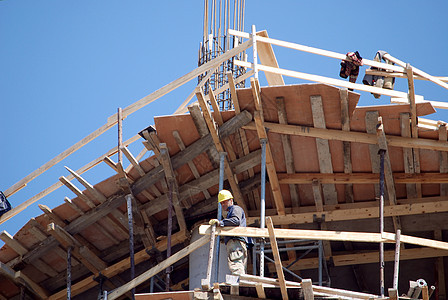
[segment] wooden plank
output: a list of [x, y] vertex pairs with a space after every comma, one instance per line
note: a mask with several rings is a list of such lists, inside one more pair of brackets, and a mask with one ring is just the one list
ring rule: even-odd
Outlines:
[[[315, 230], [286, 229], [273, 229], [277, 238], [292, 239], [304, 239], [319, 240], [342, 241], [370, 242], [377, 243], [381, 242], [388, 243], [395, 243], [395, 234], [386, 232], [381, 235], [380, 233], [360, 232], [331, 231]], [[223, 236], [248, 236], [260, 238], [270, 237], [267, 229], [251, 227], [221, 227], [217, 229], [216, 234]], [[401, 242], [422, 246], [445, 250], [448, 250], [448, 243], [445, 242], [422, 238], [405, 235], [401, 235]], [[204, 235], [209, 235], [211, 231], [210, 225], [201, 225], [199, 228], [199, 234]]]
[[[403, 148], [403, 152], [404, 166], [405, 173], [411, 174], [415, 173], [413, 160], [413, 156], [412, 149], [408, 148]], [[406, 137], [411, 137], [409, 113], [401, 113], [400, 116], [401, 136]], [[417, 193], [416, 184], [406, 184], [407, 198], [416, 198], [418, 197]]]
[[171, 192], [173, 205], [178, 223], [181, 231], [187, 230], [185, 219], [179, 199], [179, 194], [178, 185], [172, 166], [168, 148], [165, 143], [160, 143], [160, 161], [164, 169], [165, 175], [169, 186], [173, 189]]
[[[350, 125], [348, 93], [347, 89], [339, 89], [341, 104], [341, 118], [342, 130], [349, 132], [350, 130]], [[351, 147], [350, 142], [344, 141], [343, 140], [344, 173], [350, 174], [352, 173], [351, 152]], [[346, 184], [344, 188], [345, 202], [350, 203], [354, 203], [353, 192], [353, 184]]]
[[323, 210], [323, 203], [322, 190], [322, 186], [318, 180], [312, 180], [312, 185], [314, 200], [317, 213], [318, 212], [322, 212]]
[[[268, 127], [270, 132], [284, 134], [312, 137], [333, 140], [347, 141], [360, 143], [373, 144], [377, 144], [377, 140], [376, 135], [372, 134], [350, 131], [352, 132], [344, 132], [340, 130], [326, 129], [320, 129], [307, 126], [297, 125], [287, 125], [269, 122], [264, 122], [264, 126]], [[430, 139], [425, 139], [421, 138], [415, 139], [402, 137], [398, 136], [386, 135], [386, 139], [389, 146], [400, 147], [414, 148], [448, 152], [448, 145], [442, 142]], [[249, 130], [257, 130], [256, 127], [255, 122], [251, 122], [247, 125], [243, 126], [244, 129]]]
[[[172, 134], [178, 146], [181, 151], [185, 150], [185, 145], [178, 131], [176, 131], [176, 130], [172, 132]], [[187, 162], [187, 163], [193, 175], [196, 179], [200, 178], [200, 175], [198, 171], [196, 166], [193, 161], [192, 161]], [[202, 191], [206, 199], [209, 199], [211, 196], [207, 189], [206, 189]]]
[[116, 299], [122, 295], [126, 292], [134, 288], [140, 284], [144, 282], [156, 274], [170, 266], [179, 260], [193, 252], [204, 245], [208, 243], [209, 239], [208, 237], [202, 237], [181, 250], [174, 254], [170, 257], [149, 270], [143, 273], [135, 278], [124, 285], [112, 291], [108, 295], [108, 299], [112, 300]]
[[279, 280], [282, 297], [283, 300], [289, 299], [288, 298], [287, 290], [286, 288], [285, 277], [283, 271], [282, 264], [280, 256], [276, 238], [274, 230], [274, 226], [270, 217], [266, 217], [266, 223], [269, 234], [270, 243], [272, 250], [273, 255], [274, 257], [275, 265], [277, 273], [277, 276]]
[[[382, 117], [379, 117], [378, 120], [377, 132], [378, 140], [378, 144], [380, 149], [385, 151], [384, 156], [384, 171], [385, 183], [387, 191], [389, 203], [391, 205], [396, 205], [397, 203], [395, 185], [389, 154], [388, 146], [383, 128]], [[400, 221], [398, 217], [393, 217], [393, 221], [395, 230], [401, 229]]]
[[[271, 67], [260, 64], [257, 65], [259, 71], [269, 72], [270, 73], [282, 75], [294, 78], [297, 78], [309, 81], [323, 83], [323, 84], [334, 85], [339, 87], [373, 93], [388, 96], [402, 98], [407, 96], [406, 93], [372, 86], [354, 83], [338, 79], [335, 79], [323, 76], [316, 75], [295, 71], [278, 68]], [[252, 68], [252, 64], [243, 61], [235, 60], [234, 63], [235, 65], [248, 68]]]
[[[330, 208], [319, 213], [315, 210], [301, 213], [287, 214], [284, 216], [271, 216], [273, 222], [277, 225], [313, 223], [316, 216], [319, 217], [325, 214], [325, 221], [327, 222], [342, 221], [377, 218], [379, 217], [378, 204], [372, 201], [368, 206], [349, 208], [339, 208], [335, 210]], [[431, 202], [398, 204], [394, 206], [385, 206], [384, 211], [384, 216], [386, 217], [425, 214], [444, 212], [448, 211], [448, 201], [444, 200]], [[260, 217], [248, 217], [247, 220], [248, 224], [252, 224]]]
[[[277, 211], [279, 215], [285, 215], [285, 208], [282, 195], [278, 181], [275, 165], [270, 146], [269, 141], [266, 145], [266, 168], [273, 196]], [[257, 110], [254, 112], [254, 116], [256, 127], [257, 132], [260, 139], [267, 139], [267, 134], [266, 130], [264, 126], [263, 113], [260, 92], [259, 82], [255, 78], [251, 78], [251, 84], [252, 94], [254, 99], [255, 105]]]
[[[413, 69], [412, 67], [413, 74], [415, 74], [427, 79], [445, 88], [446, 89], [448, 89], [448, 84], [445, 83], [435, 77], [428, 74], [414, 67]], [[403, 62], [391, 56], [390, 54], [386, 53], [383, 57], [388, 60], [404, 68], [406, 68], [406, 64]]]
[[[312, 47], [301, 45], [300, 44], [283, 41], [258, 35], [257, 36], [257, 42], [266, 43], [305, 52], [324, 56], [334, 58], [338, 60], [342, 60], [346, 59], [346, 54], [342, 54], [335, 52]], [[404, 72], [404, 69], [400, 67], [370, 60], [363, 58], [363, 64], [379, 68], [380, 69], [390, 70], [398, 72]], [[228, 34], [248, 39], [250, 38], [250, 34], [245, 32], [229, 29]]]
[[303, 279], [301, 283], [303, 294], [304, 300], [314, 300], [314, 297], [312, 283], [311, 279]]
[[[224, 150], [219, 137], [216, 126], [211, 116], [209, 108], [205, 100], [201, 89], [197, 87], [196, 91], [196, 95], [202, 109], [204, 118], [206, 122], [214, 143], [217, 151], [220, 152], [224, 152]], [[224, 161], [224, 171], [226, 175], [228, 181], [231, 187], [234, 198], [243, 209], [244, 211], [248, 211], [242, 194], [239, 188], [237, 180], [230, 167], [228, 158], [226, 157]]]
[[[278, 68], [279, 66], [274, 52], [271, 44], [263, 42], [257, 41], [257, 46], [258, 56], [262, 64], [272, 67]], [[269, 86], [285, 85], [282, 75], [267, 73], [265, 75]], [[257, 32], [257, 36], [266, 37], [264, 38], [269, 38], [266, 30], [262, 30], [264, 31]]]
[[144, 176], [145, 175], [145, 171], [143, 169], [140, 165], [138, 161], [129, 150], [128, 148], [123, 146], [122, 148], [121, 146], [121, 150], [126, 157], [135, 169], [136, 169], [140, 176]]
[[[316, 138], [316, 145], [319, 163], [320, 173], [333, 173], [332, 160], [328, 140]], [[323, 108], [322, 99], [320, 95], [310, 96], [310, 100], [312, 111], [314, 127], [322, 129], [326, 129], [325, 118]], [[324, 199], [325, 204], [338, 204], [337, 193], [334, 184], [323, 184], [322, 188]]]
[[78, 181], [80, 183], [97, 199], [101, 203], [105, 202], [107, 199], [104, 195], [95, 188], [88, 182], [82, 177], [74, 171], [69, 168], [70, 167], [65, 166], [65, 167]]
[[[349, 183], [354, 184], [372, 184], [379, 181], [380, 176], [379, 174], [365, 173], [351, 173], [353, 174], [339, 173], [326, 174], [320, 173], [297, 173], [293, 174], [281, 173], [277, 173], [280, 184], [312, 184], [313, 181], [318, 181], [322, 183], [343, 184]], [[423, 183], [448, 183], [448, 173], [415, 173], [411, 174], [407, 173], [393, 173], [393, 178], [396, 184]]]
[[[290, 136], [282, 134], [281, 136], [283, 148], [285, 159], [286, 170], [289, 175], [295, 173], [295, 169], [294, 160], [291, 143]], [[288, 124], [287, 118], [287, 114], [283, 97], [276, 97], [277, 111], [280, 124]], [[291, 198], [292, 206], [295, 207], [299, 207], [300, 205], [298, 189], [298, 186], [294, 184], [290, 184], [289, 186]]]

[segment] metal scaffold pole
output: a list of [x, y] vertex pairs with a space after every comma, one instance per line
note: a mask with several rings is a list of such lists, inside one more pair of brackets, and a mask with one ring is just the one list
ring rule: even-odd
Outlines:
[[[224, 180], [224, 164], [225, 158], [227, 154], [226, 152], [220, 152], [220, 159], [219, 180], [219, 190], [220, 192], [223, 188]], [[216, 266], [215, 275], [215, 280], [218, 281], [219, 267], [219, 262], [220, 242], [220, 236], [217, 236], [216, 241], [217, 245], [216, 246], [215, 257], [216, 261], [215, 266]], [[220, 222], [222, 218], [222, 208], [221, 203], [218, 203], [218, 209], [217, 218]]]
[[[380, 158], [380, 206], [379, 210], [380, 220], [380, 231], [381, 235], [383, 235], [384, 229], [384, 160], [385, 150], [381, 149], [379, 150]], [[380, 250], [379, 248], [380, 254], [380, 289], [381, 297], [384, 297], [385, 292], [383, 291], [385, 290], [384, 283], [384, 243], [380, 241]]]
[[[262, 154], [261, 169], [261, 197], [260, 202], [261, 200], [260, 207], [260, 228], [265, 228], [265, 196], [266, 174], [266, 149], [267, 139], [261, 139]], [[264, 276], [264, 239], [262, 239], [260, 245], [260, 276]]]

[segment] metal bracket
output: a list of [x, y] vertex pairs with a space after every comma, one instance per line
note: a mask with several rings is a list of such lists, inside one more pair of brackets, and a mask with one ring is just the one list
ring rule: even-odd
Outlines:
[[313, 222], [321, 224], [321, 223], [325, 222], [325, 214], [321, 214], [319, 218], [316, 214], [313, 214]]

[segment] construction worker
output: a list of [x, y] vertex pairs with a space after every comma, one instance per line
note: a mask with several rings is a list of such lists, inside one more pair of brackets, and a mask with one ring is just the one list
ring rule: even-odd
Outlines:
[[[225, 236], [224, 239], [226, 246], [228, 257], [228, 265], [232, 275], [240, 275], [246, 273], [247, 257], [247, 246], [252, 245], [252, 241], [250, 237], [231, 237]], [[210, 225], [225, 226], [237, 226], [246, 227], [246, 219], [244, 211], [240, 206], [234, 204], [233, 197], [230, 191], [226, 190], [221, 190], [218, 195], [218, 203], [221, 203], [224, 217], [220, 222], [218, 219], [211, 219], [209, 222]]]

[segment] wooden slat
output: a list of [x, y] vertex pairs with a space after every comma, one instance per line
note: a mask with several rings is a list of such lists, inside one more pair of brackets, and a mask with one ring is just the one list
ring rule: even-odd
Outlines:
[[[348, 93], [348, 89], [340, 89], [339, 91], [341, 103], [341, 118], [342, 130], [349, 132], [350, 130], [350, 125]], [[343, 141], [343, 146], [344, 168], [344, 173], [350, 174], [352, 173], [351, 152], [351, 147], [350, 142]], [[345, 202], [350, 203], [354, 203], [353, 192], [353, 184], [346, 184], [344, 188]]]
[[[196, 95], [202, 109], [204, 118], [206, 122], [214, 143], [217, 151], [220, 152], [224, 152], [224, 150], [218, 135], [216, 126], [211, 116], [209, 108], [205, 100], [201, 89], [197, 87], [196, 91]], [[237, 180], [232, 171], [230, 167], [228, 159], [227, 160], [227, 156], [224, 161], [224, 171], [227, 177], [227, 179], [230, 185], [235, 199], [242, 208], [247, 212], [247, 208], [240, 190], [238, 184]]]
[[[282, 142], [284, 155], [285, 157], [286, 171], [289, 175], [295, 173], [295, 169], [294, 160], [291, 143], [290, 136], [288, 135], [281, 135]], [[288, 124], [287, 118], [287, 114], [283, 97], [277, 97], [276, 99], [278, 118], [279, 116], [279, 124]], [[295, 207], [299, 207], [300, 205], [298, 189], [298, 186], [294, 184], [290, 184], [289, 186], [291, 198], [292, 206]]]
[[172, 196], [172, 201], [175, 212], [179, 226], [181, 231], [183, 231], [187, 229], [184, 215], [180, 204], [179, 197], [178, 184], [172, 167], [171, 160], [169, 156], [169, 151], [165, 143], [160, 143], [160, 161], [164, 169], [166, 178], [169, 186], [172, 188], [171, 194]]
[[129, 150], [127, 147], [121, 147], [121, 150], [126, 157], [135, 169], [136, 169], [140, 176], [144, 176], [145, 175], [145, 171], [143, 169], [140, 165], [138, 161]]
[[[376, 135], [372, 134], [350, 131], [352, 132], [344, 132], [340, 130], [326, 129], [320, 129], [307, 126], [297, 125], [287, 125], [269, 122], [264, 122], [264, 126], [268, 127], [270, 132], [319, 138], [331, 140], [336, 140], [370, 144], [377, 144], [377, 139]], [[398, 136], [386, 135], [386, 139], [389, 146], [414, 148], [448, 152], [448, 144], [436, 140], [419, 138], [417, 139], [407, 138]], [[251, 122], [247, 125], [243, 126], [244, 129], [249, 130], [257, 130], [255, 122]]]
[[[275, 165], [270, 146], [269, 141], [266, 144], [266, 168], [273, 196], [277, 211], [279, 215], [285, 215], [285, 208], [282, 195], [278, 181]], [[251, 82], [252, 96], [253, 96], [256, 109], [254, 116], [256, 127], [257, 132], [259, 139], [266, 139], [268, 138], [266, 130], [264, 126], [264, 121], [261, 98], [261, 92], [258, 80], [254, 78], [251, 78]]]
[[289, 299], [288, 298], [287, 290], [286, 288], [285, 277], [283, 271], [282, 264], [280, 256], [276, 238], [274, 230], [274, 226], [270, 217], [266, 217], [266, 223], [269, 234], [270, 243], [272, 250], [273, 255], [274, 257], [275, 265], [277, 273], [277, 276], [279, 280], [282, 297], [283, 300]]
[[[317, 138], [316, 143], [320, 172], [323, 173], [333, 173], [332, 160], [328, 140]], [[314, 128], [326, 129], [325, 117], [323, 107], [322, 99], [320, 95], [310, 96], [310, 100], [313, 118]], [[334, 185], [330, 184], [323, 184], [322, 188], [324, 199], [325, 204], [338, 204], [337, 193]]]

